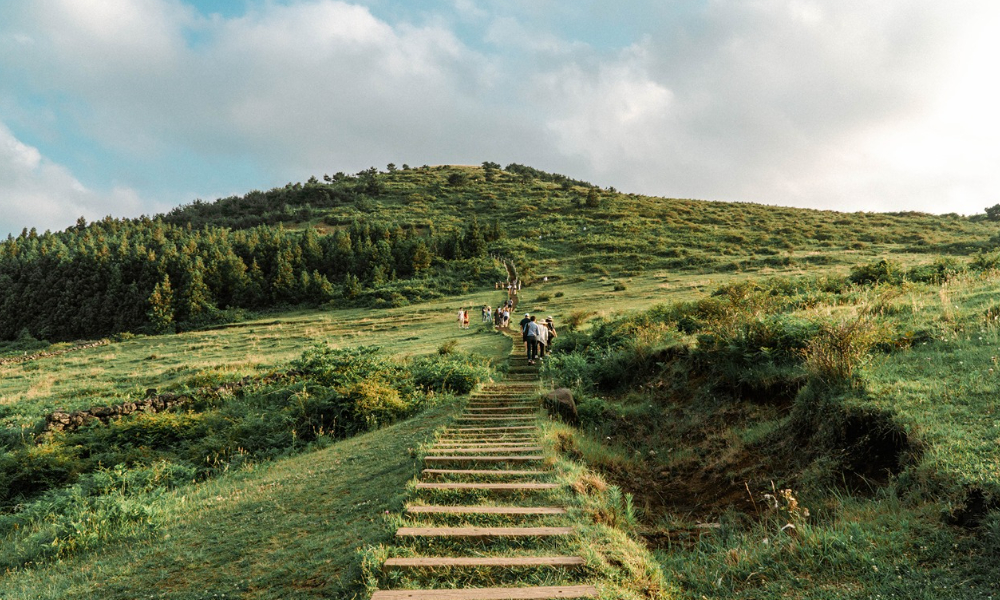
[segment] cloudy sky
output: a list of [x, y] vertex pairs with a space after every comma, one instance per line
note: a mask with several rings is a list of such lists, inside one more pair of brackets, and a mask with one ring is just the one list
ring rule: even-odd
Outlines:
[[451, 0], [35, 0], [0, 3], [0, 235], [26, 227], [63, 229], [78, 217], [150, 215], [183, 203], [278, 186], [314, 175], [396, 164], [522, 163], [619, 189], [662, 196], [741, 201], [843, 210], [977, 213], [1000, 201], [1000, 4], [992, 0], [729, 0], [649, 1]]

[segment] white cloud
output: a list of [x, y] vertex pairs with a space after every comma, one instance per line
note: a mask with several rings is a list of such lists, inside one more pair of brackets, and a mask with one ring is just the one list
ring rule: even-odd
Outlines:
[[616, 64], [600, 64], [590, 73], [578, 64], [571, 64], [554, 73], [542, 75], [537, 80], [536, 99], [546, 110], [549, 117], [547, 128], [555, 138], [560, 151], [568, 156], [583, 155], [594, 170], [604, 171], [604, 165], [619, 163], [647, 163], [651, 156], [662, 151], [661, 133], [670, 126], [674, 93], [651, 79], [642, 66], [642, 59], [630, 50], [624, 59]]
[[631, 51], [602, 59], [597, 67], [587, 68], [589, 56], [544, 77], [540, 94], [550, 96], [548, 123], [561, 141], [560, 151], [586, 156], [588, 170], [622, 188], [676, 196], [753, 201], [850, 210], [909, 210], [979, 212], [992, 200], [1000, 178], [991, 167], [998, 155], [996, 88], [991, 77], [1000, 49], [989, 32], [995, 29], [997, 10], [984, 3], [969, 3], [961, 9], [928, 2], [874, 6], [852, 1], [834, 4], [801, 0], [763, 0], [751, 3], [714, 2], [693, 22], [676, 23], [673, 34], [647, 38]]
[[136, 215], [141, 212], [142, 203], [136, 193], [126, 188], [116, 188], [107, 193], [100, 193], [87, 189], [63, 167], [44, 158], [38, 149], [20, 142], [4, 124], [0, 122], [0, 235], [19, 232], [23, 228], [35, 227], [41, 231], [47, 229], [58, 230], [73, 224], [78, 217], [83, 216], [91, 220], [113, 213], [118, 214]]
[[[302, 175], [314, 169], [371, 166], [372, 157], [399, 162], [408, 159], [425, 162], [455, 159], [479, 144], [462, 139], [469, 131], [523, 129], [519, 126], [495, 125], [495, 118], [482, 114], [482, 102], [496, 82], [488, 61], [463, 45], [453, 33], [442, 26], [387, 25], [361, 6], [330, 0], [291, 4], [266, 3], [238, 19], [197, 19], [173, 1], [161, 0], [132, 4], [123, 24], [108, 32], [97, 27], [108, 15], [76, 19], [86, 2], [63, 0], [46, 8], [58, 14], [45, 20], [31, 14], [20, 23], [58, 52], [37, 51], [21, 62], [23, 76], [37, 89], [59, 89], [87, 102], [77, 118], [80, 129], [104, 146], [155, 162], [177, 148], [206, 158], [239, 156], [271, 173]], [[109, 55], [126, 64], [94, 67]], [[142, 39], [146, 32], [158, 32], [152, 40]], [[193, 44], [185, 33], [197, 34]]]
[[[635, 30], [609, 37], [603, 22], [583, 11], [521, 1], [503, 5], [461, 0], [418, 11], [423, 23], [387, 23], [359, 4], [333, 0], [255, 3], [241, 18], [204, 17], [178, 0], [42, 0], [0, 8], [0, 106], [29, 94], [54, 99], [55, 123], [70, 122], [106, 154], [171, 172], [181, 190], [199, 189], [198, 174], [183, 171], [186, 164], [252, 165], [260, 177], [226, 184], [226, 189], [247, 190], [327, 172], [393, 163], [518, 161], [626, 190], [669, 195], [847, 209], [978, 211], [993, 201], [1000, 125], [994, 109], [1000, 97], [992, 77], [1000, 51], [994, 35], [1000, 10], [985, 1], [883, 3], [805, 0], [708, 1], [699, 9], [668, 9], [661, 3], [627, 2], [625, 17], [615, 23]], [[140, 174], [116, 174], [126, 186], [141, 189]], [[469, 30], [481, 31], [481, 45], [468, 46]], [[19, 105], [7, 115], [23, 115], [28, 109]], [[467, 30], [472, 19], [486, 22]]]

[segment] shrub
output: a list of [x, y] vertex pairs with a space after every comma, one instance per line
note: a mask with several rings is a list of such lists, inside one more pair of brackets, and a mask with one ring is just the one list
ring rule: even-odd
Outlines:
[[593, 311], [575, 310], [570, 313], [567, 318], [566, 321], [567, 328], [571, 331], [577, 329], [589, 318], [595, 313]]
[[992, 252], [985, 252], [981, 251], [974, 257], [970, 266], [973, 270], [980, 271], [987, 271], [1000, 269], [1000, 251]]
[[831, 385], [842, 385], [852, 383], [856, 369], [864, 364], [869, 357], [869, 351], [879, 340], [878, 329], [869, 319], [861, 317], [854, 320], [822, 325], [817, 333], [809, 342], [803, 353], [807, 370], [813, 377]]
[[345, 399], [351, 408], [354, 426], [362, 430], [369, 430], [392, 422], [406, 415], [412, 406], [403, 400], [398, 390], [384, 383], [373, 381], [356, 383], [346, 390]]
[[[580, 389], [588, 388], [591, 380], [591, 366], [584, 355], [576, 352], [565, 352], [551, 355], [544, 363], [541, 373], [546, 377], [552, 378], [559, 386]], [[563, 340], [561, 336], [556, 340]]]
[[898, 263], [884, 259], [875, 262], [853, 267], [848, 278], [852, 283], [863, 285], [869, 285], [885, 283], [892, 284], [899, 284], [903, 279], [903, 271]]
[[914, 267], [907, 273], [907, 277], [910, 281], [935, 284], [938, 285], [944, 283], [956, 275], [965, 271], [965, 266], [960, 264], [952, 258], [941, 258], [928, 265], [922, 265]]
[[483, 361], [475, 361], [454, 357], [445, 358], [435, 357], [416, 359], [410, 366], [414, 382], [419, 387], [425, 390], [441, 392], [445, 391], [460, 394], [466, 394], [470, 392], [481, 382], [489, 378], [490, 372]]

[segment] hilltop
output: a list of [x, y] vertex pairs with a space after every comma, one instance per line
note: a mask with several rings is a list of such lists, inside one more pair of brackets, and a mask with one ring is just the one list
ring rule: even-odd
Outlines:
[[[163, 216], [83, 222], [59, 233], [27, 231], [0, 244], [0, 358], [0, 527], [4, 597], [129, 597], [155, 588], [161, 597], [195, 598], [205, 589], [248, 597], [362, 596], [364, 572], [354, 546], [376, 548], [392, 535], [378, 514], [399, 509], [419, 451], [479, 384], [503, 376], [510, 343], [485, 324], [462, 332], [453, 325], [455, 310], [500, 302], [508, 262], [523, 281], [520, 310], [554, 316], [561, 335], [539, 374], [548, 385], [571, 388], [579, 415], [570, 425], [545, 424], [547, 449], [556, 460], [592, 470], [621, 493], [622, 534], [644, 546], [668, 583], [647, 597], [737, 598], [987, 597], [1000, 586], [995, 558], [1000, 542], [1000, 456], [995, 449], [1000, 263], [998, 223], [989, 215], [849, 213], [641, 196], [526, 167], [488, 163], [478, 166], [395, 167], [326, 175], [280, 188], [178, 207]], [[179, 399], [172, 407], [58, 432], [46, 432], [47, 415], [161, 397]], [[224, 558], [182, 575], [205, 557], [204, 542], [224, 539]], [[265, 566], [250, 551], [270, 539], [279, 550]], [[324, 531], [307, 531], [305, 520], [336, 510]], [[232, 530], [213, 522], [219, 514], [237, 524]], [[353, 499], [324, 497], [322, 485]], [[330, 473], [329, 461], [352, 468]], [[301, 502], [301, 511], [273, 508]]]
[[152, 218], [104, 220], [89, 224], [82, 220], [63, 232], [38, 234], [33, 228], [0, 244], [0, 339], [28, 344], [33, 339], [60, 341], [124, 333], [156, 333], [237, 320], [246, 312], [299, 305], [396, 307], [461, 292], [507, 276], [484, 258], [502, 254], [524, 266], [523, 279], [557, 264], [564, 274], [625, 277], [658, 270], [708, 274], [800, 272], [858, 263], [871, 256], [891, 255], [905, 265], [990, 250], [996, 227], [983, 216], [854, 213], [850, 214], [746, 204], [655, 198], [623, 193], [520, 165], [501, 166], [488, 162], [482, 167], [389, 167], [385, 173], [372, 168], [351, 176], [341, 173], [209, 203], [198, 201]]

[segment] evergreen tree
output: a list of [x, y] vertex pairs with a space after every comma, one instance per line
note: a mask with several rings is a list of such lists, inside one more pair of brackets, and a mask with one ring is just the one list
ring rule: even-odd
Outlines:
[[173, 293], [170, 282], [169, 275], [164, 275], [163, 280], [156, 284], [148, 299], [149, 306], [148, 317], [151, 324], [155, 330], [162, 333], [168, 331], [174, 319], [173, 298]]

